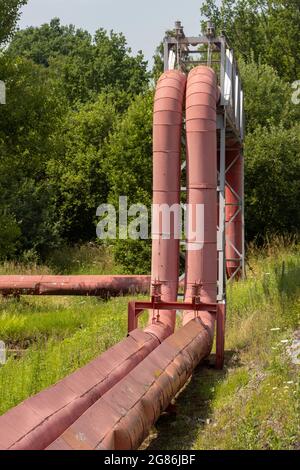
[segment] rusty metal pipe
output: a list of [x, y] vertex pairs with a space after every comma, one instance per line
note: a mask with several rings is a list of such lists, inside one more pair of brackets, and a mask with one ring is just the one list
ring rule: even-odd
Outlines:
[[[208, 312], [202, 312], [199, 318], [192, 320], [196, 312], [190, 312], [184, 316], [184, 326], [174, 334], [168, 338], [129, 374], [99, 400], [51, 445], [48, 449], [90, 449], [125, 450], [138, 448], [161, 413], [180, 390], [200, 360], [210, 354], [214, 332], [214, 317]], [[187, 98], [188, 201], [193, 212], [197, 205], [204, 204], [205, 226], [203, 240], [193, 239], [189, 230], [187, 240], [188, 251], [186, 273], [186, 301], [191, 300], [194, 294], [195, 282], [201, 281], [203, 290], [201, 293], [202, 301], [216, 303], [217, 271], [217, 251], [216, 240], [217, 218], [217, 160], [216, 107], [218, 93], [215, 73], [210, 68], [198, 67], [191, 72], [188, 79]], [[152, 282], [170, 280], [170, 274], [164, 257], [160, 260], [159, 256], [171, 254], [171, 250], [166, 254], [162, 249], [162, 231], [159, 231], [159, 243], [153, 245], [153, 263]], [[170, 199], [168, 193], [158, 198], [154, 190], [154, 201], [169, 203], [175, 199]], [[161, 318], [170, 328], [174, 327], [165, 311]], [[177, 271], [171, 262], [171, 273]], [[167, 189], [171, 187], [166, 178]], [[167, 243], [168, 250], [173, 245]], [[199, 249], [195, 249], [195, 244], [199, 244]], [[163, 275], [169, 276], [166, 280]]]
[[144, 331], [138, 330], [133, 331], [129, 336], [83, 368], [75, 372], [55, 385], [28, 399], [0, 417], [0, 450], [43, 450], [55, 440], [91, 406], [119, 381], [123, 378], [167, 337], [168, 331], [164, 325], [156, 324]]
[[[158, 82], [155, 95], [154, 106], [153, 139], [153, 193], [152, 254], [152, 283], [159, 281], [161, 285], [161, 299], [166, 302], [177, 301], [179, 270], [179, 249], [178, 224], [174, 212], [178, 216], [180, 208], [181, 141], [182, 121], [186, 82], [186, 76], [178, 70], [172, 70], [163, 74]], [[159, 311], [160, 321], [169, 327], [170, 334], [174, 331], [176, 318], [174, 311]], [[170, 220], [169, 227], [165, 227], [158, 207], [167, 209], [166, 214], [166, 222], [169, 216], [168, 209], [175, 209]], [[152, 312], [149, 312], [149, 320], [152, 324]]]
[[[137, 330], [131, 333], [128, 338], [111, 349], [87, 366], [44, 392], [28, 400], [0, 418], [0, 448], [13, 449], [108, 449], [125, 450], [138, 448], [161, 413], [183, 386], [200, 360], [209, 355], [212, 345], [214, 319], [208, 312], [201, 313], [201, 317], [190, 321], [187, 314], [184, 319], [185, 325], [171, 336], [175, 322], [175, 312], [163, 311], [160, 316], [161, 323], [151, 322], [144, 332]], [[215, 123], [215, 109], [217, 92], [215, 76], [212, 70], [207, 68], [198, 68], [189, 75], [190, 82], [189, 91], [194, 87], [196, 91], [191, 94], [192, 107], [199, 105], [192, 95], [201, 95], [197, 90], [201, 87], [208, 103], [200, 101], [200, 108], [204, 105], [204, 110], [195, 108], [189, 112], [188, 134], [189, 170], [189, 201], [194, 205], [203, 203], [205, 207], [205, 216], [209, 226], [204, 238], [204, 254], [195, 256], [196, 260], [188, 252], [186, 298], [190, 297], [198, 274], [203, 286], [205, 300], [214, 303], [216, 290], [216, 220], [216, 162], [215, 141], [212, 136]], [[185, 82], [184, 76], [179, 72], [166, 73], [158, 86], [157, 98], [161, 87], [162, 110], [156, 107], [154, 142], [155, 175], [162, 170], [162, 178], [154, 177], [154, 203], [171, 205], [178, 202], [177, 185], [179, 178], [180, 133]], [[157, 239], [153, 241], [152, 280], [162, 282], [162, 301], [175, 301], [177, 297], [179, 241], [175, 239], [175, 225], [174, 220], [169, 233], [171, 240], [164, 240], [162, 226], [158, 223]], [[202, 180], [199, 170], [193, 187], [193, 165], [204, 167], [203, 153], [205, 149], [209, 157], [209, 171]], [[196, 163], [196, 152], [200, 157], [200, 163]], [[167, 177], [170, 171], [176, 181]], [[196, 242], [188, 237], [188, 244]], [[200, 133], [210, 137], [202, 139]], [[208, 108], [212, 109], [208, 118]], [[212, 229], [214, 223], [214, 235]]]
[[105, 299], [118, 296], [137, 294], [148, 294], [150, 291], [150, 276], [92, 276], [88, 275], [56, 276], [52, 275], [26, 276], [21, 275], [15, 276], [4, 275], [0, 277], [0, 292], [4, 295], [29, 295], [62, 296], [66, 295], [77, 296], [96, 296]]
[[46, 450], [126, 450], [137, 449], [148, 435], [152, 426], [186, 382], [199, 362], [208, 355], [211, 347], [206, 328], [202, 324], [198, 318], [181, 328], [168, 338], [122, 380], [93, 405], [54, 442]]
[[[131, 332], [128, 338], [100, 356], [96, 365], [92, 363], [55, 386], [26, 401], [0, 418], [0, 429], [6, 429], [5, 434], [0, 432], [0, 447], [12, 449], [43, 449], [54, 440], [97, 400], [141, 361], [173, 331], [175, 323], [175, 315], [169, 312], [161, 312], [161, 323], [150, 324], [144, 332]], [[186, 79], [182, 73], [173, 71], [163, 76], [158, 85], [155, 102], [154, 131], [154, 203], [179, 204], [180, 176], [180, 143], [182, 120], [182, 111]], [[179, 241], [174, 239], [175, 226], [173, 222], [170, 240], [163, 240], [162, 228], [159, 223], [158, 240], [153, 242], [153, 262], [152, 279], [163, 281], [163, 300], [176, 300], [178, 285]], [[45, 278], [34, 280], [34, 291], [38, 287], [39, 291], [55, 293], [70, 292], [71, 281], [55, 277], [50, 280], [50, 285], [45, 283]], [[99, 279], [96, 279], [98, 292], [102, 292], [103, 288], [119, 292], [131, 292], [131, 288], [136, 286], [136, 282], [132, 284], [132, 277], [123, 278], [114, 283], [112, 278], [104, 278], [99, 291]], [[81, 277], [75, 284], [71, 291], [86, 292], [86, 282], [91, 289], [91, 278], [87, 281]], [[135, 343], [132, 351], [127, 348], [132, 341], [132, 335], [138, 333], [144, 337]], [[14, 288], [29, 287], [25, 284], [29, 279], [22, 278], [16, 286], [16, 279], [12, 279], [15, 283]], [[149, 279], [143, 279], [142, 286], [149, 285]], [[86, 389], [86, 375], [89, 379], [87, 383], [90, 388]]]
[[[189, 227], [187, 236], [186, 277], [185, 300], [190, 303], [193, 293], [193, 286], [198, 282], [202, 283], [201, 294], [201, 300], [206, 303], [215, 303], [217, 291], [217, 164], [217, 129], [216, 122], [217, 112], [216, 108], [219, 94], [215, 72], [210, 67], [201, 66], [193, 68], [188, 77], [186, 97], [186, 122], [187, 144], [187, 186], [189, 210]], [[212, 344], [214, 332], [214, 318], [207, 312], [201, 312], [200, 316], [202, 321], [207, 325], [211, 343]], [[197, 208], [202, 205], [204, 209], [204, 221], [196, 220]], [[187, 323], [194, 318], [194, 312], [188, 312], [184, 314], [183, 324]], [[204, 225], [201, 239], [195, 237], [195, 229], [202, 223]]]

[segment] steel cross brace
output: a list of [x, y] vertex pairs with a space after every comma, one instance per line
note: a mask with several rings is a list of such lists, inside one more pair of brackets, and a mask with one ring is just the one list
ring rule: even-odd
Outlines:
[[[158, 312], [161, 310], [168, 310], [195, 311], [195, 318], [197, 313], [203, 311], [207, 311], [216, 316], [216, 360], [215, 364], [217, 369], [223, 369], [224, 361], [225, 338], [226, 302], [213, 304], [214, 303], [205, 303], [194, 301], [190, 303], [184, 302], [165, 302], [153, 296], [150, 301], [130, 301], [128, 305], [128, 333], [138, 328], [138, 319], [144, 310], [153, 310], [153, 312]], [[159, 318], [154, 318], [154, 323], [159, 321]]]

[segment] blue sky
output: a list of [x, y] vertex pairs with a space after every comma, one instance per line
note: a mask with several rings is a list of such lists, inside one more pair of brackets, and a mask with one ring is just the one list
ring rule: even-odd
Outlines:
[[151, 61], [155, 48], [163, 37], [166, 29], [172, 28], [175, 20], [180, 19], [184, 23], [186, 33], [190, 35], [198, 35], [200, 31], [200, 8], [203, 0], [85, 0], [29, 0], [27, 5], [23, 9], [22, 16], [18, 26], [24, 28], [28, 26], [39, 26], [54, 17], [59, 17], [63, 24], [74, 24], [79, 27], [86, 29], [92, 33], [99, 27], [103, 27], [108, 30], [112, 29], [117, 32], [123, 32], [133, 52], [143, 51], [147, 60]]

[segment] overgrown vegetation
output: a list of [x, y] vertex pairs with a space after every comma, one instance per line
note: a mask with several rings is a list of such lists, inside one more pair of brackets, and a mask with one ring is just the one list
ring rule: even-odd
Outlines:
[[[93, 37], [86, 31], [62, 25], [57, 17], [48, 24], [19, 31], [13, 35], [20, 8], [26, 1], [10, 0], [0, 12], [0, 44], [4, 45], [9, 37], [11, 42], [0, 54], [0, 79], [7, 83], [7, 105], [0, 107], [0, 259], [21, 259], [29, 253], [43, 263], [53, 249], [95, 241], [96, 209], [101, 203], [112, 202], [118, 207], [118, 196], [127, 196], [129, 204], [141, 203], [149, 207], [151, 200], [152, 122], [153, 88], [146, 62], [141, 53], [133, 55], [122, 34], [98, 30]], [[247, 238], [262, 243], [270, 235], [298, 232], [300, 222], [299, 195], [300, 168], [299, 147], [299, 128], [300, 106], [292, 103], [292, 81], [299, 79], [299, 55], [297, 39], [300, 29], [299, 2], [280, 0], [223, 0], [220, 5], [214, 0], [206, 0], [201, 7], [202, 19], [211, 18], [220, 34], [224, 29], [238, 57], [245, 90], [247, 132], [245, 144], [246, 179], [246, 216]], [[122, 240], [114, 244], [115, 256], [128, 272], [147, 273], [150, 263], [150, 247], [148, 241]], [[162, 70], [161, 48], [157, 49], [152, 77], [156, 79]]]
[[17, 22], [20, 16], [20, 8], [26, 4], [29, 0], [0, 0], [0, 45], [6, 43], [11, 37], [16, 28]]
[[256, 250], [252, 252], [249, 261], [251, 267], [246, 281], [233, 284], [229, 289], [226, 340], [226, 365], [224, 371], [218, 372], [211, 367], [213, 360], [197, 369], [191, 381], [176, 401], [177, 415], [164, 415], [153, 430], [151, 438], [145, 445], [153, 449], [222, 449], [229, 450], [298, 449], [300, 444], [299, 420], [300, 416], [299, 401], [299, 366], [293, 365], [287, 351], [292, 342], [296, 339], [295, 330], [299, 327], [300, 313], [300, 260], [299, 251], [296, 245], [293, 249], [270, 248], [263, 253]]
[[[299, 379], [298, 366], [293, 365], [287, 351], [299, 327], [300, 297], [300, 259], [298, 245], [286, 246], [279, 239], [277, 247], [274, 242], [263, 252], [252, 249], [249, 259], [248, 280], [231, 285], [228, 294], [228, 313], [226, 337], [226, 366], [224, 371], [218, 372], [206, 363], [197, 369], [191, 381], [177, 399], [177, 416], [163, 415], [145, 446], [155, 449], [290, 449], [299, 447]], [[124, 337], [126, 333], [128, 297], [105, 302], [92, 298], [41, 298], [23, 297], [19, 300], [11, 298], [0, 300], [0, 338], [5, 341], [9, 350], [7, 365], [0, 367], [0, 414], [82, 366]], [[69, 254], [73, 261], [68, 269], [64, 266], [65, 272], [97, 272], [110, 273], [113, 265], [110, 256], [105, 257], [96, 247], [86, 247]], [[7, 264], [1, 267], [0, 272], [24, 272], [24, 266]], [[41, 273], [41, 268], [31, 264], [26, 272]], [[53, 272], [50, 268], [44, 267], [42, 273]], [[54, 257], [56, 270], [60, 260]]]
[[87, 363], [126, 336], [126, 310], [128, 299], [124, 298], [113, 300], [107, 303], [101, 302], [96, 299], [32, 299], [23, 299], [19, 302], [12, 300], [1, 301], [0, 326], [0, 337], [5, 340], [10, 351], [7, 363], [0, 368], [0, 415], [4, 412], [30, 396], [55, 383], [59, 380]]
[[[42, 26], [15, 32], [21, 8], [27, 0], [0, 0], [0, 80], [6, 81], [7, 103], [0, 111], [0, 274], [60, 273], [65, 274], [148, 273], [150, 268], [150, 241], [119, 240], [110, 244], [95, 244], [96, 209], [101, 203], [112, 202], [117, 208], [119, 196], [128, 196], [128, 204], [141, 203], [150, 207], [152, 182], [152, 127], [153, 83], [162, 70], [161, 47], [157, 51], [152, 75], [141, 53], [133, 55], [122, 34], [99, 29], [93, 37], [86, 31], [71, 26], [63, 26], [57, 18]], [[300, 79], [299, 56], [300, 7], [298, 0], [222, 0], [206, 0], [201, 9], [202, 17], [214, 21], [219, 35], [224, 29], [237, 54], [245, 92], [246, 126], [245, 153], [247, 239], [262, 246], [269, 237], [280, 236], [263, 250], [249, 249], [248, 280], [231, 285], [228, 294], [228, 306], [226, 367], [224, 372], [217, 372], [207, 364], [200, 367], [177, 400], [178, 416], [163, 416], [146, 445], [156, 449], [299, 449], [299, 394], [298, 373], [287, 352], [299, 325], [299, 296], [300, 260], [297, 242], [283, 245], [281, 235], [298, 233], [300, 220], [299, 198], [300, 166], [300, 106], [292, 102], [292, 82]], [[92, 298], [0, 298], [0, 337], [8, 346], [8, 362], [0, 368], [0, 414], [80, 367], [125, 336], [128, 297], [105, 302]]]
[[[120, 298], [105, 302], [96, 298], [80, 297], [60, 297], [56, 298], [38, 297], [4, 298], [0, 296], [0, 339], [6, 343], [8, 361], [4, 366], [0, 366], [0, 415], [28, 397], [55, 383], [99, 355], [125, 337], [127, 329], [127, 310], [128, 298]], [[111, 274], [122, 271], [114, 262], [109, 250], [90, 245], [71, 249], [67, 248], [61, 252], [54, 252], [49, 260], [50, 267], [37, 265], [32, 261], [21, 265], [11, 262], [0, 265], [0, 274], [51, 274], [56, 273], [87, 274]]]

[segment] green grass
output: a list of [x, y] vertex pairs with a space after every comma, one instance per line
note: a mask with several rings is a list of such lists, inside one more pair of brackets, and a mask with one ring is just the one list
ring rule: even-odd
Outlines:
[[196, 370], [190, 382], [176, 400], [177, 416], [165, 414], [160, 419], [150, 438], [143, 447], [155, 450], [182, 449], [200, 450], [205, 449], [300, 449], [299, 378], [299, 367], [292, 364], [286, 352], [287, 345], [291, 342], [295, 331], [299, 326], [300, 256], [296, 246], [286, 249], [282, 248], [265, 253], [253, 252], [250, 259], [251, 270], [247, 280], [232, 284], [228, 291], [228, 310], [226, 340], [226, 363], [224, 371], [217, 371], [212, 368], [213, 358]]
[[9, 261], [10, 262], [3, 262], [0, 266], [0, 275], [41, 275], [54, 274], [49, 267], [44, 265], [39, 265], [35, 262], [26, 263]]
[[[25, 337], [31, 344], [22, 352], [21, 356], [17, 353], [11, 355], [5, 365], [0, 368], [0, 414], [19, 403], [28, 397], [53, 384], [78, 368], [84, 365], [123, 338], [126, 333], [126, 313], [128, 298], [119, 298], [106, 303], [99, 302], [95, 299], [87, 299], [81, 302], [77, 299], [69, 301], [69, 304], [62, 306], [61, 310], [57, 307], [51, 311], [50, 306], [46, 304], [44, 313], [41, 304], [39, 308], [39, 313], [29, 313], [23, 312], [20, 316], [14, 315], [14, 322], [8, 323], [8, 327], [4, 329], [6, 336], [9, 329], [13, 331], [15, 343], [19, 347], [24, 344]], [[6, 321], [0, 315], [2, 326]], [[0, 338], [3, 331], [3, 325], [0, 331]], [[17, 308], [21, 310], [21, 305]]]
[[[95, 298], [81, 297], [23, 297], [19, 298], [0, 298], [0, 339], [5, 342], [8, 352], [8, 361], [4, 366], [0, 366], [0, 415], [30, 396], [51, 385], [91, 360], [125, 337], [127, 329], [127, 310], [128, 298], [119, 298], [106, 302]], [[68, 274], [105, 274], [121, 272], [118, 266], [114, 265], [110, 252], [92, 245], [70, 249], [66, 248], [58, 252], [53, 252], [47, 266], [40, 266], [35, 261], [27, 263], [3, 263], [0, 267], [0, 274], [51, 274], [55, 273]]]
[[24, 262], [5, 262], [0, 265], [0, 275], [19, 274], [37, 275], [46, 274], [57, 274], [66, 275], [70, 274], [77, 275], [86, 275], [125, 274], [123, 267], [115, 263], [109, 246], [105, 247], [90, 243], [90, 244], [74, 247], [64, 247], [57, 250], [53, 250], [48, 256], [45, 264], [40, 264], [36, 254], [30, 252], [23, 256]]
[[74, 298], [60, 297], [55, 299], [36, 297], [23, 297], [20, 301], [13, 299], [7, 299], [0, 303], [0, 338], [9, 346], [14, 346], [22, 348], [27, 348], [31, 345], [38, 342], [40, 344], [49, 340], [59, 341], [74, 334], [79, 330], [82, 330], [93, 325], [101, 325], [110, 317], [120, 320], [115, 309], [119, 308], [123, 311], [126, 306], [126, 299], [120, 299], [110, 302], [101, 301], [94, 298]]
[[[292, 365], [286, 353], [286, 349], [294, 334], [299, 325], [299, 298], [300, 256], [296, 246], [286, 248], [269, 249], [265, 252], [252, 251], [249, 261], [248, 280], [232, 284], [228, 290], [228, 312], [226, 338], [226, 366], [224, 371], [216, 371], [212, 366], [213, 356], [196, 370], [191, 380], [176, 400], [177, 414], [162, 416], [143, 448], [162, 450], [175, 449], [283, 449], [300, 448], [299, 427], [299, 369]], [[126, 332], [128, 298], [120, 298], [106, 302], [91, 298], [58, 297], [54, 298], [21, 297], [21, 299], [0, 299], [0, 336], [11, 350], [7, 364], [0, 368], [0, 414], [82, 366], [125, 336]], [[22, 266], [7, 263], [0, 268], [0, 272], [11, 273], [69, 272], [102, 273], [115, 272], [110, 256], [100, 251], [89, 257], [88, 248], [78, 249], [70, 256], [73, 268], [65, 266], [53, 255], [51, 268], [43, 267], [34, 264]]]
[[64, 249], [54, 250], [47, 260], [47, 264], [55, 274], [92, 275], [119, 274], [125, 274], [123, 267], [115, 263], [111, 252], [110, 247], [101, 247], [91, 243], [86, 245], [75, 247], [65, 247]]

